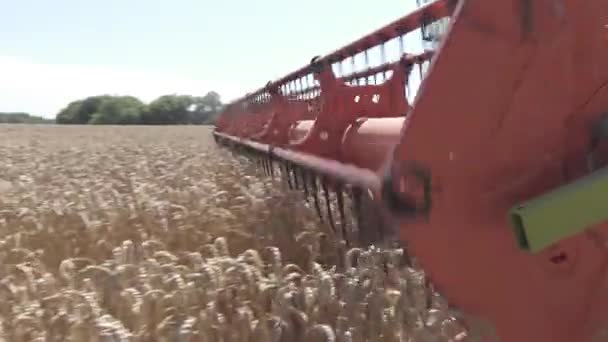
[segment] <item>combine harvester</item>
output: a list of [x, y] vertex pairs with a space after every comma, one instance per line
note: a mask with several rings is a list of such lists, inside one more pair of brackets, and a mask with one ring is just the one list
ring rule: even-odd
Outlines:
[[[389, 235], [395, 232], [422, 266], [437, 289], [459, 309], [492, 322], [501, 342], [557, 342], [608, 341], [608, 174], [605, 169], [608, 159], [608, 1], [540, 0], [440, 0], [421, 7], [402, 18], [326, 56], [314, 58], [310, 64], [228, 105], [216, 124], [215, 141], [256, 158], [268, 175], [281, 174], [291, 188], [302, 189], [321, 216], [346, 239], [364, 244], [378, 242], [379, 237], [365, 237], [371, 230]], [[367, 57], [375, 48], [382, 56], [386, 45], [438, 20], [450, 21], [436, 48], [417, 55], [403, 53], [399, 59], [345, 74], [343, 68], [359, 56]], [[429, 64], [414, 100], [408, 101], [409, 75], [424, 64]], [[344, 206], [345, 200], [352, 199], [358, 230], [347, 228]]]

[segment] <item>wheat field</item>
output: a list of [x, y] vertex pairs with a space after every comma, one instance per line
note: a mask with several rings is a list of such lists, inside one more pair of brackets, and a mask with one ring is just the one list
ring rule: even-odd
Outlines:
[[214, 145], [210, 128], [197, 126], [151, 127], [34, 126], [0, 125], [0, 341], [172, 341], [236, 342], [257, 341], [420, 342], [477, 341], [478, 330], [431, 288], [422, 270], [406, 265], [402, 249], [362, 248], [346, 249], [343, 241], [332, 235], [296, 193], [289, 192], [281, 182], [264, 176], [250, 162]]

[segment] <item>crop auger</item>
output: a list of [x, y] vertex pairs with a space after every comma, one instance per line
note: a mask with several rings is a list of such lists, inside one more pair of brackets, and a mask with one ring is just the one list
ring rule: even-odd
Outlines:
[[[318, 211], [332, 220], [344, 214], [344, 197], [352, 198], [361, 232], [368, 229], [396, 232], [439, 290], [456, 307], [492, 322], [502, 342], [543, 342], [608, 341], [608, 170], [608, 0], [481, 0], [437, 1], [421, 7], [394, 22], [326, 56], [314, 58], [310, 64], [230, 104], [220, 116], [213, 134], [217, 142], [255, 157], [267, 174], [282, 174], [292, 188], [303, 189]], [[389, 41], [403, 42], [403, 35], [446, 17], [449, 23], [436, 48], [417, 55], [402, 53], [400, 59], [346, 74], [342, 66], [376, 48], [382, 52]], [[425, 63], [429, 64], [413, 102], [405, 95], [411, 70]], [[364, 215], [376, 217], [373, 224], [361, 229]], [[343, 224], [333, 224], [339, 234], [349, 235]], [[318, 193], [326, 197], [327, 209], [319, 204]]]

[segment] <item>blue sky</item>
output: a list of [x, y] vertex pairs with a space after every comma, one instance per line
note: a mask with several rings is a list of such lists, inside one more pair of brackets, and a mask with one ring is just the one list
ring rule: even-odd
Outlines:
[[[106, 0], [102, 1], [64, 0], [3, 0], [0, 10], [0, 111], [23, 111], [51, 117], [69, 102], [78, 98], [104, 93], [135, 95], [146, 101], [167, 93], [205, 94], [208, 90], [216, 90], [226, 100], [230, 100], [304, 65], [315, 55], [327, 53], [406, 14], [415, 8], [415, 0], [386, 0], [374, 2], [367, 0], [315, 0], [297, 1], [275, 0], [227, 0], [219, 1], [197, 0]], [[417, 50], [415, 38], [407, 50]]]

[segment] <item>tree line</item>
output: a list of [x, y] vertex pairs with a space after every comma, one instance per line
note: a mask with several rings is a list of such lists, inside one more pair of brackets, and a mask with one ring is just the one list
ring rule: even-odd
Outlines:
[[186, 95], [164, 95], [147, 104], [132, 96], [117, 96], [105, 95], [93, 96], [71, 102], [57, 114], [55, 120], [57, 124], [93, 124], [134, 125], [138, 124], [149, 125], [198, 124], [213, 124], [222, 107], [220, 95], [212, 91], [201, 97]]
[[31, 115], [27, 113], [17, 112], [0, 112], [0, 124], [43, 124], [54, 123], [56, 120]]

